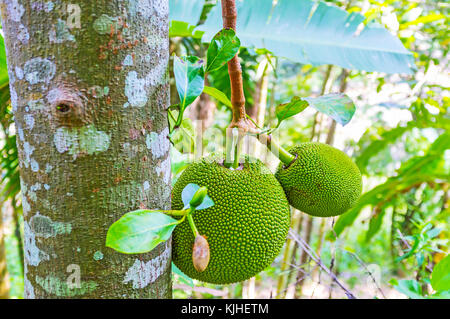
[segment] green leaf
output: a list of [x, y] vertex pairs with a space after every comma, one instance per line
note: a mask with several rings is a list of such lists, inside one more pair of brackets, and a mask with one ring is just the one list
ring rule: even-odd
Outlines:
[[450, 255], [445, 256], [437, 265], [436, 264], [431, 275], [431, 284], [434, 290], [437, 291], [443, 291], [450, 290]]
[[366, 242], [369, 242], [373, 237], [380, 229], [382, 225], [383, 218], [385, 215], [386, 210], [384, 209], [380, 212], [378, 212], [375, 216], [370, 219], [369, 228], [366, 234], [366, 239], [365, 237]]
[[[366, 26], [360, 30], [358, 28], [364, 20], [364, 16], [356, 12], [349, 13], [335, 6], [323, 2], [308, 0], [279, 0], [275, 3], [271, 0], [246, 0], [237, 2], [237, 34], [241, 41], [241, 45], [245, 47], [264, 48], [271, 51], [274, 55], [287, 58], [300, 63], [316, 65], [327, 64], [337, 65], [347, 69], [351, 69], [392, 73], [411, 73], [415, 67], [412, 53], [406, 50], [402, 42], [385, 28], [374, 23]], [[216, 5], [209, 14], [204, 24], [200, 25], [197, 29], [205, 32], [202, 38], [204, 42], [209, 41], [216, 32], [221, 29], [222, 19], [221, 5]]]
[[276, 114], [278, 121], [278, 123], [276, 127], [279, 127], [282, 121], [295, 115], [301, 112], [307, 108], [309, 104], [307, 101], [301, 99], [300, 97], [294, 96], [289, 103], [281, 104], [276, 107]]
[[203, 32], [195, 30], [196, 26], [182, 21], [170, 21], [169, 33], [169, 37], [173, 38], [174, 37], [192, 37], [196, 39], [200, 39], [202, 37], [203, 33]]
[[232, 108], [232, 104], [231, 102], [225, 94], [221, 91], [215, 88], [207, 86], [204, 86], [203, 92], [218, 100], [220, 102], [227, 106], [227, 107]]
[[197, 57], [193, 56], [184, 56], [180, 58], [174, 55], [174, 75], [175, 77], [177, 90], [180, 98], [180, 108], [182, 113], [202, 92], [204, 87], [204, 76], [203, 61]]
[[329, 116], [339, 123], [344, 126], [349, 123], [354, 114], [356, 109], [355, 105], [351, 99], [345, 94], [341, 93], [334, 93], [316, 97], [318, 98], [303, 98], [308, 102], [310, 106], [314, 108], [318, 111]]
[[211, 41], [207, 53], [207, 61], [206, 72], [214, 71], [222, 67], [238, 53], [240, 46], [240, 41], [236, 35], [234, 30], [230, 29], [223, 29], [216, 34]]
[[410, 298], [415, 299], [423, 299], [424, 297], [422, 296], [420, 284], [415, 280], [400, 280], [400, 281], [396, 283], [396, 281], [391, 281], [391, 283], [393, 283], [396, 290], [404, 294]]
[[[200, 188], [200, 186], [196, 184], [192, 183], [188, 183], [190, 184], [186, 185], [182, 192], [182, 200], [184, 205], [185, 205], [184, 209], [186, 209], [190, 207], [190, 202], [195, 194]], [[200, 210], [208, 208], [214, 205], [214, 203], [211, 198], [207, 195], [206, 195], [203, 200], [202, 204], [196, 207], [196, 210]]]
[[199, 22], [203, 7], [205, 3], [205, 0], [169, 0], [169, 18], [170, 22], [169, 27], [169, 37], [186, 37], [193, 36], [196, 38], [201, 38], [203, 32], [197, 31], [193, 31]]
[[106, 246], [122, 253], [128, 254], [145, 253], [151, 251], [159, 244], [169, 239], [174, 228], [185, 219], [177, 220], [157, 210], [137, 210], [128, 213], [121, 217], [119, 220], [112, 224], [108, 230], [106, 241]]
[[190, 118], [184, 118], [181, 123], [178, 130], [173, 131], [171, 136], [171, 140], [174, 144], [174, 146], [178, 151], [183, 152], [190, 153], [194, 152], [195, 148], [194, 129], [193, 123]]
[[441, 233], [442, 229], [438, 228], [434, 228], [432, 229], [428, 231], [427, 230], [427, 235], [429, 238], [433, 238], [438, 236]]
[[406, 132], [410, 130], [415, 126], [411, 125], [407, 125], [405, 126], [399, 126], [394, 128], [390, 130], [385, 131], [381, 134], [380, 138], [373, 141], [366, 147], [362, 151], [355, 159], [355, 163], [363, 174], [368, 172], [366, 168], [371, 158], [380, 152], [384, 149], [389, 145], [393, 143], [401, 136]]
[[214, 202], [213, 201], [208, 195], [206, 195], [201, 205], [197, 206], [196, 209], [197, 210], [201, 210], [206, 209], [210, 207], [214, 206]]

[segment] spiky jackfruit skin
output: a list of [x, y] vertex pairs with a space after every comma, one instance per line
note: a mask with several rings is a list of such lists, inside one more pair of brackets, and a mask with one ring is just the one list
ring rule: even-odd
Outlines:
[[323, 217], [328, 217], [340, 215], [347, 211], [355, 202], [361, 194], [362, 188], [362, 179], [361, 174], [358, 168], [348, 156], [343, 152], [326, 144], [315, 142], [307, 142], [294, 147], [289, 150], [292, 155], [297, 155], [297, 159], [287, 167], [281, 163], [278, 167], [277, 172], [274, 174], [282, 186], [291, 205], [301, 211], [314, 216]]
[[200, 234], [206, 236], [210, 249], [210, 261], [205, 271], [199, 272], [195, 270], [192, 260], [192, 250], [194, 242], [194, 236], [187, 220], [176, 227], [173, 233], [173, 261], [180, 270], [190, 277], [202, 281], [217, 284], [227, 284], [241, 281], [251, 278], [271, 264], [281, 249], [286, 238], [290, 223], [290, 211], [288, 202], [281, 186], [267, 167], [261, 161], [246, 157], [242, 168], [237, 170], [226, 169], [222, 164], [223, 160], [217, 157], [206, 158], [199, 162], [191, 164], [182, 174], [175, 184], [172, 193], [172, 209], [183, 209], [181, 194], [187, 184], [192, 183], [208, 187], [208, 194], [215, 204], [207, 209], [194, 212], [193, 217], [196, 226]]

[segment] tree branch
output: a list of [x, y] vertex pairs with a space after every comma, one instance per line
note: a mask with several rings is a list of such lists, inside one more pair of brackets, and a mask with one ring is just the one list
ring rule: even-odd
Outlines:
[[335, 274], [328, 269], [321, 261], [320, 257], [318, 257], [308, 244], [300, 237], [298, 236], [290, 230], [289, 229], [289, 234], [302, 248], [311, 258], [317, 265], [323, 269], [344, 292], [349, 299], [356, 299], [352, 292], [349, 291], [339, 280], [335, 275]]
[[[238, 53], [228, 62], [228, 71], [230, 79], [232, 111], [233, 117], [229, 127], [232, 128], [236, 127], [246, 132], [248, 128], [253, 126], [248, 120], [247, 122], [245, 107], [245, 97], [243, 87], [242, 71], [240, 63], [239, 64]], [[236, 9], [235, 0], [222, 0], [222, 8], [223, 28], [236, 30], [237, 11]]]

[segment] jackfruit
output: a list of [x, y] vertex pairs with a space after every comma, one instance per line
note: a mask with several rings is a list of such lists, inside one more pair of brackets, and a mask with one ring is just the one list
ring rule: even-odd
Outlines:
[[354, 204], [361, 194], [362, 188], [362, 178], [359, 169], [345, 153], [329, 145], [316, 142], [308, 142], [292, 147], [289, 151], [291, 154], [296, 155], [296, 159], [289, 165], [280, 164], [275, 174], [276, 177], [282, 186], [290, 204], [297, 209], [312, 216], [325, 217], [337, 216], [344, 213]]
[[173, 261], [180, 270], [190, 277], [202, 281], [217, 284], [227, 284], [241, 281], [251, 278], [271, 264], [283, 246], [287, 235], [290, 223], [290, 211], [288, 202], [281, 186], [267, 167], [259, 160], [242, 155], [242, 160], [239, 168], [233, 170], [223, 166], [223, 157], [212, 156], [191, 164], [185, 170], [175, 184], [172, 193], [172, 209], [184, 209], [181, 193], [187, 184], [194, 183], [202, 187], [206, 185], [208, 194], [215, 206], [202, 210], [195, 211], [192, 216], [199, 234], [206, 238], [210, 249], [209, 263], [206, 269], [200, 272], [195, 269], [193, 262], [193, 247], [195, 238], [187, 221], [183, 222], [174, 229], [173, 236]]

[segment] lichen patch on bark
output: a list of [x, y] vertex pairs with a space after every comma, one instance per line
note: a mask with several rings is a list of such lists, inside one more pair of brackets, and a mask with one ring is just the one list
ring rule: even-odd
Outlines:
[[61, 127], [57, 129], [53, 140], [56, 148], [59, 153], [63, 153], [67, 152], [74, 156], [74, 160], [81, 155], [87, 154], [88, 155], [96, 154], [108, 150], [110, 143], [110, 135], [102, 131], [97, 131], [93, 125], [89, 125], [81, 128], [73, 128]]
[[162, 254], [146, 262], [136, 258], [134, 263], [127, 271], [124, 278], [123, 283], [128, 283], [131, 281], [134, 289], [139, 289], [144, 288], [151, 283], [155, 281], [160, 277], [167, 265], [170, 260], [170, 249], [166, 248]]
[[38, 266], [41, 261], [49, 260], [50, 258], [48, 254], [42, 251], [37, 247], [36, 242], [36, 237], [32, 229], [26, 220], [24, 223], [24, 232], [25, 236], [24, 241], [24, 253], [27, 264], [33, 266]]
[[56, 72], [56, 68], [55, 64], [51, 61], [44, 58], [38, 57], [29, 60], [25, 63], [24, 67], [24, 71], [25, 79], [31, 84], [36, 84], [41, 82], [48, 83], [54, 77]]
[[130, 105], [136, 107], [142, 107], [146, 105], [148, 100], [146, 89], [146, 82], [144, 78], [138, 78], [138, 75], [136, 71], [132, 71], [128, 73], [125, 82], [125, 94], [127, 97]]
[[152, 151], [152, 155], [153, 159], [157, 159], [162, 157], [166, 155], [168, 152], [170, 147], [170, 143], [168, 139], [169, 131], [170, 130], [166, 127], [165, 129], [158, 134], [159, 133], [153, 132], [147, 134], [146, 139], [146, 144], [148, 149]]
[[97, 288], [98, 284], [93, 281], [80, 282], [79, 287], [73, 287], [67, 283], [66, 278], [61, 279], [53, 275], [49, 275], [44, 278], [39, 276], [35, 276], [36, 283], [44, 289], [48, 294], [55, 295], [61, 297], [70, 297], [82, 295], [93, 291]]
[[30, 218], [30, 226], [34, 233], [36, 237], [44, 237], [42, 238], [56, 237], [57, 235], [61, 235], [70, 234], [72, 230], [72, 226], [70, 223], [53, 221], [52, 219], [46, 216], [43, 216], [38, 213]]

